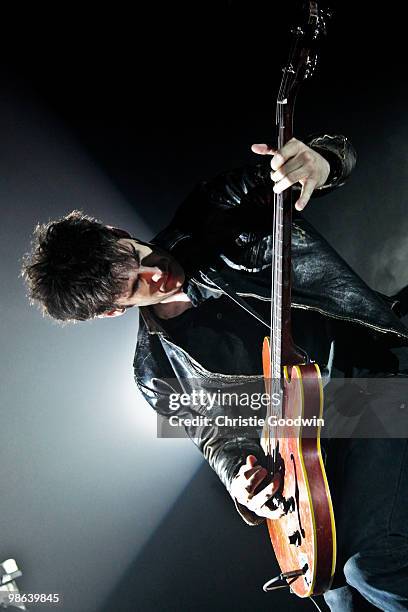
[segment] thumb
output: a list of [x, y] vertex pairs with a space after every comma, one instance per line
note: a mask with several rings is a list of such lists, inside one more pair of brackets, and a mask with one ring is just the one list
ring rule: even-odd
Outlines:
[[302, 185], [301, 194], [299, 198], [295, 204], [295, 208], [299, 211], [302, 211], [308, 203], [317, 183], [309, 179], [305, 181]]
[[270, 155], [274, 156], [277, 151], [277, 150], [266, 144], [252, 144], [251, 148], [252, 152], [253, 152], [260, 155]]
[[256, 456], [252, 455], [248, 455], [246, 459], [246, 465], [251, 468], [255, 466], [257, 462], [257, 460]]

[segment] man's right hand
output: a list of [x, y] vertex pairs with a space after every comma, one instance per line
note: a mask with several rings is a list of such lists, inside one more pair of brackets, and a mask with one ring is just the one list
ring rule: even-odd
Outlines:
[[232, 482], [231, 491], [232, 496], [240, 503], [259, 516], [271, 519], [276, 519], [282, 516], [281, 509], [271, 510], [266, 504], [278, 490], [280, 485], [280, 477], [277, 473], [273, 478], [272, 482], [257, 492], [256, 491], [267, 476], [267, 470], [257, 463], [257, 458], [253, 455], [249, 455], [246, 459], [246, 463], [242, 466]]

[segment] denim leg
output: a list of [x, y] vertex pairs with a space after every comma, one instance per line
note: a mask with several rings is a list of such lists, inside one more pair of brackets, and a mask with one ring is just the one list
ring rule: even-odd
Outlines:
[[344, 566], [344, 574], [348, 583], [362, 594], [367, 600], [381, 610], [392, 612], [408, 611], [408, 544], [400, 546], [395, 542], [395, 548], [383, 551], [363, 553], [358, 553], [349, 559]]
[[379, 609], [388, 612], [408, 611], [408, 441], [404, 439], [357, 439], [353, 440], [331, 440], [328, 449], [328, 472], [334, 504], [338, 542], [338, 555], [336, 575], [332, 590], [326, 594], [325, 599], [331, 610], [341, 612]]
[[377, 610], [377, 608], [368, 603], [359, 592], [349, 585], [337, 588], [329, 591], [323, 596], [328, 606], [332, 612], [373, 612]]

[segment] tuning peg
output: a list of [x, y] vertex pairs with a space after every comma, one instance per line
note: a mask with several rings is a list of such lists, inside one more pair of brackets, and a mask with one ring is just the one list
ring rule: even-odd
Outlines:
[[303, 36], [305, 33], [304, 29], [300, 26], [294, 26], [290, 29], [290, 33], [294, 35], [296, 34], [300, 36]]

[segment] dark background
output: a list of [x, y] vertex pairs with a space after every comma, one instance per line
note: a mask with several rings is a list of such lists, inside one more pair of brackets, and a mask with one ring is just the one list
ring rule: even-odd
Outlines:
[[[140, 3], [132, 8], [116, 7], [74, 10], [70, 5], [28, 15], [16, 28], [5, 26], [5, 78], [24, 92], [37, 94], [75, 134], [89, 153], [152, 227], [161, 227], [171, 216], [178, 203], [198, 180], [254, 159], [249, 145], [274, 138], [275, 98], [289, 47], [290, 13], [297, 4], [262, 1], [212, 0], [204, 2]], [[354, 142], [359, 154], [359, 164], [353, 178], [354, 185], [341, 194], [341, 211], [334, 195], [333, 204], [319, 203], [309, 212], [313, 220], [369, 282], [382, 285], [385, 290], [399, 282], [391, 264], [385, 273], [383, 263], [364, 264], [384, 243], [386, 226], [397, 234], [397, 243], [402, 241], [400, 220], [394, 216], [405, 212], [399, 187], [406, 164], [404, 141], [406, 96], [405, 61], [405, 21], [398, 3], [389, 8], [349, 1], [332, 3], [335, 16], [329, 26], [329, 35], [322, 48], [320, 67], [315, 78], [304, 86], [299, 96], [295, 121], [295, 135], [301, 138], [316, 131], [343, 132]], [[357, 236], [363, 233], [369, 254], [359, 251], [354, 237], [349, 236], [352, 225]], [[155, 202], [154, 206], [143, 204], [145, 195]]]
[[[201, 178], [253, 159], [249, 149], [251, 143], [273, 138], [275, 97], [280, 80], [280, 70], [288, 54], [290, 13], [295, 2], [280, 3], [263, 0], [212, 0], [204, 2], [161, 2], [139, 3], [126, 11], [124, 7], [75, 11], [68, 3], [57, 9], [27, 15], [10, 34], [5, 20], [4, 35], [7, 41], [5, 73], [12, 82], [30, 92], [34, 92], [72, 128], [92, 155], [151, 224], [159, 224], [171, 214], [187, 188]], [[364, 165], [369, 151], [373, 172], [369, 175], [357, 174], [355, 181], [374, 179], [391, 155], [402, 155], [397, 142], [390, 152], [391, 137], [401, 129], [406, 91], [404, 42], [405, 22], [397, 3], [390, 10], [347, 0], [333, 4], [335, 17], [329, 24], [329, 35], [322, 47], [320, 66], [315, 78], [306, 84], [300, 94], [295, 119], [295, 134], [300, 138], [314, 131], [344, 132], [353, 140]], [[141, 184], [157, 197], [157, 206], [144, 208], [135, 184]], [[394, 177], [381, 172], [381, 181], [389, 187]]]
[[[132, 208], [152, 236], [163, 226], [197, 181], [256, 158], [249, 150], [252, 143], [272, 140], [274, 132], [275, 97], [288, 47], [288, 16], [290, 5], [269, 0], [173, 2], [155, 2], [84, 9], [61, 3], [48, 10], [26, 9], [3, 20], [2, 95], [21, 104], [43, 109], [68, 130]], [[355, 2], [340, 2], [323, 48], [319, 69], [314, 79], [300, 91], [295, 118], [295, 134], [299, 139], [312, 132], [344, 133], [354, 143], [360, 159], [350, 182], [339, 191], [310, 205], [306, 213], [355, 269], [375, 288], [390, 293], [408, 282], [406, 270], [406, 208], [405, 181], [407, 173], [406, 135], [405, 22], [397, 4], [381, 9]], [[247, 528], [237, 517], [216, 477], [204, 465], [143, 549], [113, 585], [105, 574], [100, 579], [112, 594], [98, 611], [141, 610], [145, 611], [312, 609], [312, 603], [290, 599], [286, 594], [264, 596], [259, 586], [275, 572], [264, 530]], [[80, 588], [86, 589], [87, 573], [74, 577]], [[26, 149], [16, 164], [25, 163], [35, 154]], [[86, 202], [72, 200], [72, 208], [86, 208]], [[37, 204], [38, 220], [43, 220], [41, 206]]]

